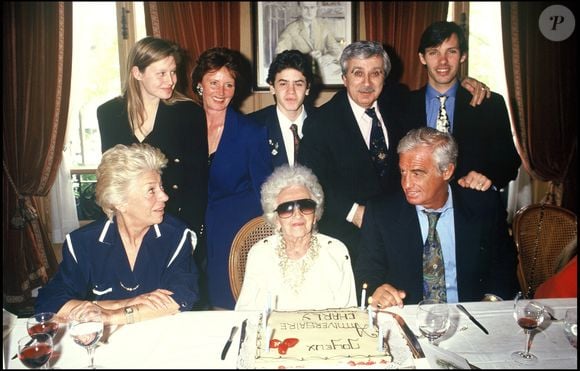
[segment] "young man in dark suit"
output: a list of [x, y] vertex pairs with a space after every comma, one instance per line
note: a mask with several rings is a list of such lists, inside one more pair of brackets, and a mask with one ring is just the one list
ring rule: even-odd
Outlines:
[[[313, 111], [313, 107], [306, 108], [305, 100], [309, 93], [313, 79], [312, 62], [304, 54], [297, 50], [285, 50], [276, 56], [269, 68], [267, 79], [270, 92], [274, 97], [275, 105], [271, 105], [249, 115], [252, 119], [268, 127], [268, 138], [273, 166], [276, 167], [286, 163], [292, 166], [296, 163], [294, 143], [295, 139], [294, 135], [298, 136], [298, 142], [302, 136], [303, 123], [309, 112]], [[296, 134], [292, 130], [291, 125], [295, 125]]]
[[414, 124], [435, 127], [441, 104], [438, 97], [442, 95], [446, 96], [445, 105], [449, 121], [449, 131], [457, 141], [460, 153], [455, 173], [457, 182], [462, 186], [480, 190], [495, 189], [499, 190], [507, 186], [510, 181], [516, 178], [521, 161], [514, 144], [508, 113], [503, 97], [495, 92], [478, 106], [470, 106], [471, 93], [459, 85], [458, 74], [460, 65], [467, 60], [467, 42], [461, 27], [452, 22], [434, 22], [422, 34], [418, 51], [420, 61], [426, 68], [428, 76], [428, 84], [422, 88], [411, 93], [408, 109], [408, 121]]
[[[398, 143], [399, 163], [402, 191], [387, 195], [367, 203], [362, 229], [361, 247], [355, 270], [355, 276], [368, 284], [373, 306], [380, 308], [397, 305], [414, 304], [431, 295], [431, 284], [433, 276], [444, 277], [443, 281], [437, 281], [437, 294], [443, 294], [447, 302], [470, 301], [481, 301], [486, 293], [492, 293], [504, 298], [513, 298], [518, 288], [516, 272], [517, 258], [514, 243], [508, 232], [505, 209], [493, 190], [484, 192], [462, 187], [451, 181], [453, 177], [458, 153], [457, 144], [451, 135], [426, 126], [411, 131]], [[434, 246], [425, 243], [428, 238], [429, 225], [427, 213], [436, 211], [440, 215], [435, 227], [441, 252], [442, 269], [427, 263], [424, 269], [425, 254], [429, 255]], [[439, 269], [437, 276], [431, 271], [423, 272], [432, 268]]]

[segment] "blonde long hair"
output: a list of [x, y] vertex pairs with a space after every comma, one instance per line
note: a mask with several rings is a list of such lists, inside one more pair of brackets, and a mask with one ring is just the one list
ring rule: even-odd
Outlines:
[[[148, 36], [138, 41], [131, 50], [127, 59], [126, 68], [126, 79], [123, 88], [123, 96], [126, 100], [129, 124], [134, 133], [141, 128], [145, 120], [145, 108], [142, 96], [142, 90], [138, 80], [136, 80], [131, 72], [132, 68], [137, 67], [142, 73], [150, 65], [171, 56], [173, 56], [178, 67], [182, 60], [182, 51], [178, 45], [167, 40]], [[171, 105], [179, 101], [192, 101], [187, 96], [175, 89], [172, 95], [169, 99], [161, 100], [165, 104]]]

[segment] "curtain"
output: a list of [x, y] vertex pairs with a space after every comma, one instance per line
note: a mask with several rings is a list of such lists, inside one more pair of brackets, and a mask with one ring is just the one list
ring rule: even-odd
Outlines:
[[40, 218], [36, 210], [38, 202], [46, 197], [53, 183], [60, 164], [66, 127], [70, 86], [72, 46], [72, 2], [4, 2], [3, 7], [3, 79], [3, 176], [2, 190], [3, 210], [3, 292], [5, 305], [25, 303], [31, 296], [31, 290], [47, 282], [48, 278], [56, 271], [57, 263], [48, 235], [46, 221]]
[[51, 234], [51, 239], [53, 243], [62, 243], [67, 234], [79, 228], [79, 223], [77, 210], [73, 191], [73, 187], [69, 165], [70, 161], [70, 149], [64, 149], [63, 156], [55, 181], [50, 191], [50, 216], [52, 233]]
[[[505, 65], [510, 107], [514, 120], [514, 127], [518, 148], [524, 167], [534, 179], [550, 182], [549, 201], [576, 212], [577, 198], [576, 192], [577, 182], [577, 122], [578, 118], [577, 93], [577, 31], [564, 41], [552, 41], [543, 36], [538, 26], [541, 12], [551, 4], [546, 2], [506, 2], [501, 5]], [[560, 3], [571, 9], [575, 9], [574, 5]]]
[[406, 85], [411, 91], [419, 88], [427, 83], [427, 76], [419, 60], [417, 51], [421, 35], [430, 24], [436, 21], [447, 20], [448, 2], [425, 2], [411, 1], [407, 2], [391, 1], [383, 1], [379, 2], [364, 2], [365, 30], [367, 39], [381, 42], [385, 45], [394, 67], [388, 80], [399, 82]]
[[193, 97], [191, 83], [191, 72], [198, 57], [205, 50], [214, 47], [226, 47], [236, 50], [240, 50], [240, 2], [223, 2], [205, 1], [203, 2], [145, 2], [145, 6], [147, 34], [176, 42], [189, 54], [186, 62], [178, 73], [178, 84], [177, 89]]

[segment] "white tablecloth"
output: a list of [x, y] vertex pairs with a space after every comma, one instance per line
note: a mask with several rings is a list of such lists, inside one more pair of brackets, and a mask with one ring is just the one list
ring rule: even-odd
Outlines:
[[[207, 368], [236, 369], [240, 331], [236, 335], [225, 360], [220, 359], [221, 352], [232, 326], [240, 326], [245, 318], [258, 319], [258, 312], [210, 311], [180, 313], [176, 315], [119, 327], [109, 338], [108, 343], [99, 345], [95, 354], [95, 363], [102, 368], [178, 369], [187, 368]], [[440, 348], [454, 352], [465, 358], [472, 364], [481, 368], [508, 368], [577, 369], [577, 350], [570, 345], [563, 332], [563, 323], [546, 320], [539, 331], [535, 332], [531, 352], [539, 356], [540, 362], [530, 367], [515, 363], [510, 357], [511, 352], [524, 349], [525, 335], [514, 320], [512, 313], [513, 301], [498, 302], [472, 302], [463, 304], [488, 330], [490, 334], [486, 335], [453, 305], [452, 314], [452, 327], [440, 342]], [[88, 357], [85, 350], [73, 342], [62, 328], [56, 338], [57, 347], [50, 366], [57, 368], [81, 368], [88, 365]], [[25, 319], [18, 319], [13, 329], [4, 341], [4, 352], [3, 367], [21, 369], [27, 368], [17, 359], [10, 359], [16, 352], [16, 341], [26, 335]], [[549, 307], [556, 318], [563, 319], [566, 309], [577, 306], [577, 298], [571, 299], [553, 299], [539, 300]], [[389, 309], [401, 314], [412, 330], [417, 334], [418, 330], [415, 326], [415, 305], [409, 305], [402, 309]], [[426, 339], [420, 338], [420, 342], [427, 348]]]

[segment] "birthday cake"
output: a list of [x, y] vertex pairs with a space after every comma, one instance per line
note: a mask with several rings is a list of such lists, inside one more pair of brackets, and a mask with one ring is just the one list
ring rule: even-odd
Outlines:
[[[334, 368], [351, 367], [374, 368], [397, 368], [413, 358], [400, 334], [398, 326], [393, 321], [377, 327], [376, 320], [365, 311], [358, 308], [347, 308], [345, 309], [309, 310], [299, 311], [273, 311], [267, 316], [267, 320], [264, 324], [264, 314], [261, 314], [255, 327], [255, 339], [248, 338], [244, 345], [251, 345], [256, 350], [253, 359], [243, 359], [240, 368]], [[393, 353], [393, 346], [397, 349]]]

